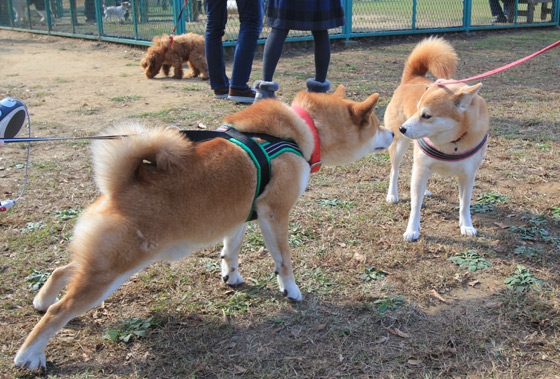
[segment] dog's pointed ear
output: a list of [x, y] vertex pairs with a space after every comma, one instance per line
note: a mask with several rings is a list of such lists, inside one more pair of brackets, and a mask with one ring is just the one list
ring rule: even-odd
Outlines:
[[482, 87], [482, 83], [478, 83], [478, 84], [471, 86], [462, 87], [456, 94], [455, 102], [456, 106], [460, 108], [461, 110], [465, 110], [471, 105], [472, 101]]
[[345, 98], [345, 89], [343, 85], [339, 85], [333, 94], [333, 96], [335, 96], [341, 98]]
[[371, 120], [371, 116], [379, 98], [379, 94], [377, 93], [371, 95], [364, 101], [360, 103], [353, 104], [353, 111], [357, 119], [360, 126], [364, 126], [369, 125]]

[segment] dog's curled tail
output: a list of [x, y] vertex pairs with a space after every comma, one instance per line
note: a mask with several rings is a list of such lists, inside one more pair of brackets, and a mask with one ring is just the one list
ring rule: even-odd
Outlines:
[[[161, 127], [150, 127], [140, 123], [130, 122], [107, 130], [104, 135], [123, 136], [113, 139], [97, 140], [92, 143], [93, 163], [96, 183], [102, 194], [114, 194], [138, 181], [144, 181], [157, 180], [157, 174], [168, 173], [185, 166], [187, 157], [191, 151], [192, 142], [182, 136], [178, 129]], [[145, 174], [149, 170], [154, 177]]]
[[425, 39], [418, 43], [409, 56], [405, 64], [402, 79], [403, 83], [409, 81], [415, 77], [422, 76], [424, 78], [428, 71], [432, 73], [437, 79], [450, 79], [454, 77], [457, 66], [458, 58], [453, 47], [445, 40], [439, 37], [431, 37]]

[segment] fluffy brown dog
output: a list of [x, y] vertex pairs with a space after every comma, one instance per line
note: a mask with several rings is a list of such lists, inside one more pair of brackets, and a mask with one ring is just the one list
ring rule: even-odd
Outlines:
[[[263, 192], [254, 199], [258, 178], [255, 165], [245, 150], [237, 144], [220, 138], [194, 143], [175, 129], [149, 128], [134, 124], [113, 130], [111, 134], [129, 135], [125, 138], [97, 141], [92, 145], [96, 178], [101, 195], [81, 216], [76, 226], [71, 244], [73, 262], [55, 270], [33, 301], [34, 307], [47, 312], [30, 334], [16, 355], [15, 365], [33, 370], [46, 365], [44, 350], [48, 342], [68, 321], [100, 303], [133, 274], [155, 261], [180, 259], [223, 238], [221, 275], [226, 284], [234, 286], [242, 283], [238, 258], [248, 215], [254, 208], [267, 247], [274, 262], [280, 291], [291, 300], [300, 301], [302, 296], [293, 275], [288, 235], [290, 211], [304, 192], [311, 174], [310, 161], [320, 160], [323, 165], [340, 165], [350, 163], [374, 151], [387, 148], [392, 141], [392, 133], [380, 127], [374, 111], [379, 94], [373, 94], [361, 103], [344, 99], [344, 89], [341, 85], [334, 95], [300, 92], [294, 100], [291, 107], [277, 100], [265, 99], [225, 118], [225, 122], [243, 132], [260, 133], [295, 141], [303, 156], [287, 152], [271, 159], [271, 177]], [[66, 294], [58, 301], [57, 296], [66, 285]]]
[[153, 38], [153, 44], [148, 50], [145, 56], [141, 61], [141, 65], [145, 71], [145, 75], [150, 79], [154, 78], [162, 68], [166, 77], [169, 76], [170, 67], [174, 68], [174, 78], [179, 79], [183, 78], [183, 63], [187, 62], [191, 71], [191, 73], [184, 78], [191, 78], [200, 76], [204, 80], [208, 79], [208, 73], [203, 36], [193, 33], [182, 34], [184, 35], [174, 36], [172, 40], [169, 35], [165, 34]]

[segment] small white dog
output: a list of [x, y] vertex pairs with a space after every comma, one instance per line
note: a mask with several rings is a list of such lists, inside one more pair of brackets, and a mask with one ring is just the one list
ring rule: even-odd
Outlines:
[[123, 18], [125, 18], [125, 16], [128, 10], [132, 8], [130, 2], [126, 1], [121, 4], [122, 5], [116, 6], [108, 6], [110, 7], [103, 6], [104, 12], [105, 21], [109, 21], [108, 20], [113, 18], [113, 16], [116, 17], [119, 23], [122, 22]]

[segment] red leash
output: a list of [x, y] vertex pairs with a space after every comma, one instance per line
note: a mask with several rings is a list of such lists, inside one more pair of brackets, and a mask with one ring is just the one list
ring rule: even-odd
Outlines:
[[487, 77], [506, 70], [525, 62], [539, 55], [560, 45], [560, 40], [552, 44], [539, 51], [528, 56], [515, 61], [504, 66], [498, 68], [479, 75], [464, 79], [460, 80], [450, 81], [445, 81], [437, 84], [440, 85], [446, 85], [451, 84], [462, 83]]
[[178, 23], [181, 19], [182, 14], [187, 4], [188, 0], [184, 0], [184, 2], [173, 28], [169, 37], [169, 45], [166, 50], [170, 49], [172, 47], [174, 40], [173, 41], [175, 30], [176, 32], [177, 25]]

